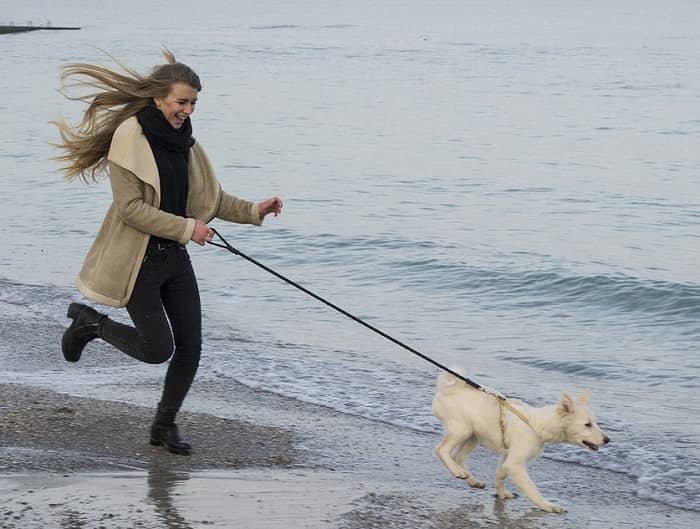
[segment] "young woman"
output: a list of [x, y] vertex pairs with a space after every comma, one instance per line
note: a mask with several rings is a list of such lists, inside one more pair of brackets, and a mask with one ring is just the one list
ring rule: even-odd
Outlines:
[[193, 447], [181, 438], [175, 420], [197, 371], [201, 350], [201, 309], [197, 283], [186, 248], [189, 240], [203, 246], [214, 234], [206, 224], [214, 218], [257, 225], [270, 213], [278, 216], [283, 203], [277, 196], [256, 204], [223, 193], [201, 145], [193, 139], [190, 116], [194, 112], [201, 86], [199, 77], [192, 69], [176, 60], [168, 50], [163, 51], [167, 63], [154, 68], [150, 74], [144, 76], [122, 65], [124, 73], [89, 64], [69, 64], [63, 70], [62, 82], [72, 81], [71, 86], [96, 88], [97, 92], [85, 96], [67, 97], [87, 103], [88, 107], [79, 126], [73, 129], [64, 121], [56, 121], [62, 140], [58, 147], [63, 151], [57, 158], [67, 163], [63, 170], [68, 180], [95, 181], [106, 172], [111, 182], [113, 201], [78, 276], [77, 285], [83, 295], [97, 303], [117, 307], [126, 307], [134, 327], [120, 323], [83, 304], [71, 303], [67, 314], [73, 321], [63, 335], [62, 350], [66, 361], [77, 362], [88, 342], [98, 337], [138, 360], [152, 364], [170, 361], [150, 437], [151, 444], [164, 446], [173, 453], [188, 455]]

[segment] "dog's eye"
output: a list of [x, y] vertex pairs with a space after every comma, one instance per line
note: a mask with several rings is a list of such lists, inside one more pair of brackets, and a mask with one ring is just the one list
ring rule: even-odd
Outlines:
[[586, 423], [585, 426], [585, 427], [590, 428], [592, 427], [592, 423], [590, 421]]

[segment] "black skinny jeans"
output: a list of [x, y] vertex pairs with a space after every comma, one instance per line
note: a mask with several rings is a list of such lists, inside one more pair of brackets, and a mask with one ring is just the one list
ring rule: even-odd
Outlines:
[[159, 410], [174, 415], [180, 408], [189, 390], [198, 368], [201, 352], [201, 306], [197, 283], [186, 248], [180, 244], [172, 243], [166, 246], [150, 242], [131, 297], [126, 308], [136, 328], [105, 318], [100, 326], [100, 337], [130, 356], [146, 363], [157, 364], [165, 362], [172, 357], [166, 375]]

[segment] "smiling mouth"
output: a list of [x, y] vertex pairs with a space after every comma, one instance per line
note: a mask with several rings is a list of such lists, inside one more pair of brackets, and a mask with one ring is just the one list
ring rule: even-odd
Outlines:
[[583, 444], [588, 448], [593, 451], [597, 451], [599, 449], [598, 445], [595, 444], [588, 441], [582, 441]]

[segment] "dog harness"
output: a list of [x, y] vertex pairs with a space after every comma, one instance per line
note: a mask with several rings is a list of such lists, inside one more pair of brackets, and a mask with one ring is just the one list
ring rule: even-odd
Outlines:
[[[518, 417], [534, 431], [534, 429], [527, 418], [522, 412], [511, 405], [504, 396], [495, 393], [494, 395], [499, 405], [499, 419], [502, 436], [503, 447], [507, 450], [509, 449], [506, 439], [505, 424], [505, 413], [504, 408], [506, 408], [512, 412]], [[485, 391], [489, 394], [491, 392]]]

